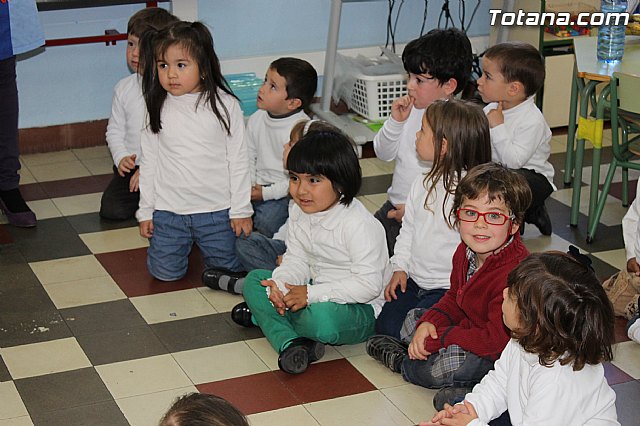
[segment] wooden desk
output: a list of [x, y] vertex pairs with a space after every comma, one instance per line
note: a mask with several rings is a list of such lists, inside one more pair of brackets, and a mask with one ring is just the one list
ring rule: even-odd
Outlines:
[[[577, 226], [578, 221], [584, 152], [584, 142], [587, 138], [594, 146], [589, 206], [589, 217], [588, 228], [591, 229], [591, 223], [597, 202], [602, 142], [602, 132], [604, 117], [604, 102], [599, 101], [608, 97], [609, 91], [608, 84], [613, 73], [617, 71], [635, 74], [640, 73], [640, 36], [627, 36], [625, 43], [625, 52], [622, 60], [616, 63], [599, 62], [596, 55], [597, 37], [581, 37], [573, 39], [575, 60], [574, 71], [574, 81], [572, 86], [565, 166], [564, 181], [565, 185], [570, 185], [572, 181], [571, 176], [573, 172], [573, 189], [571, 207], [570, 226]], [[597, 112], [595, 121], [588, 119], [589, 109], [589, 101], [595, 99], [594, 92], [597, 85], [603, 83], [605, 86], [598, 97], [598, 101], [592, 102], [592, 107]], [[580, 100], [580, 108], [577, 129], [576, 120], [578, 105], [578, 96]], [[591, 237], [588, 232], [586, 241], [591, 242]], [[576, 129], [579, 138], [575, 141]]]

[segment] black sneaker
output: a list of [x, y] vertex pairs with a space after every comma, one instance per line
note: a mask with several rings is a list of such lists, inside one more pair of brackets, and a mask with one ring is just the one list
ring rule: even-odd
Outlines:
[[444, 405], [448, 404], [452, 406], [464, 400], [466, 394], [471, 392], [473, 388], [467, 387], [458, 387], [453, 386], [442, 388], [437, 391], [433, 398], [433, 402], [434, 408], [438, 411], [444, 410]]
[[281, 370], [290, 374], [299, 374], [305, 372], [310, 363], [317, 361], [323, 357], [325, 353], [325, 345], [319, 342], [306, 338], [301, 337], [293, 340], [286, 349], [283, 350], [278, 359], [278, 365]]
[[366, 346], [367, 354], [380, 362], [392, 371], [400, 374], [403, 360], [408, 356], [407, 347], [399, 340], [387, 335], [375, 335], [367, 339]]

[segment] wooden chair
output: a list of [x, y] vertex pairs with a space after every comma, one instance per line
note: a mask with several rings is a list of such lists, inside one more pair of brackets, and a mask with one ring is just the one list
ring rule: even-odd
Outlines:
[[[640, 75], [616, 72], [611, 79], [609, 100], [608, 105], [611, 116], [611, 125], [613, 158], [610, 164], [603, 188], [599, 196], [593, 218], [589, 220], [590, 224], [587, 236], [587, 243], [591, 243], [594, 239], [597, 227], [601, 217], [614, 175], [617, 167], [622, 167], [622, 206], [629, 206], [628, 193], [628, 169], [640, 170], [640, 162], [632, 161], [633, 157], [640, 154]], [[622, 138], [618, 137], [621, 132]]]

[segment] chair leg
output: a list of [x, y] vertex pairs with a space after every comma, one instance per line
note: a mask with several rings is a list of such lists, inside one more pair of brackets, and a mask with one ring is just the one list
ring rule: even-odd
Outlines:
[[622, 169], [622, 203], [623, 207], [627, 207], [629, 206], [628, 177], [628, 168], [624, 167]]
[[593, 217], [590, 223], [586, 240], [588, 244], [592, 243], [595, 236], [596, 230], [603, 211], [610, 188], [615, 172], [618, 162], [615, 158], [613, 158], [610, 165], [605, 181], [602, 191], [600, 193]]

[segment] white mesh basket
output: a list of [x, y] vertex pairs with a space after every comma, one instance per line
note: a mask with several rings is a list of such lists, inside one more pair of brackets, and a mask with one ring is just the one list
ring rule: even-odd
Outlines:
[[350, 104], [350, 108], [359, 114], [371, 120], [381, 120], [385, 119], [390, 115], [392, 102], [399, 97], [406, 95], [407, 91], [406, 84], [406, 75], [400, 74], [373, 76], [357, 74], [355, 84], [351, 95]]

